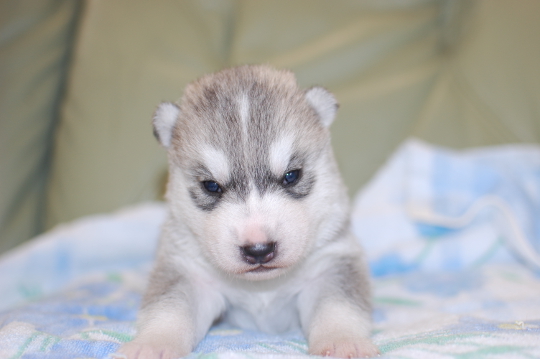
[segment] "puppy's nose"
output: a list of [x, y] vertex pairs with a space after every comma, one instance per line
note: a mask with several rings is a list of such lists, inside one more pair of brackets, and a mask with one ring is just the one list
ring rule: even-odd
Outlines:
[[275, 242], [271, 242], [269, 243], [259, 243], [252, 245], [245, 246], [241, 247], [244, 257], [248, 263], [253, 264], [262, 264], [267, 263], [273, 259], [275, 254]]

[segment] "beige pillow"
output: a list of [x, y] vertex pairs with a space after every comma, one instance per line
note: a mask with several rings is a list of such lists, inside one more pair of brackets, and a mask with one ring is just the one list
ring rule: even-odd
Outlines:
[[57, 136], [53, 174], [48, 195], [48, 225], [69, 220], [85, 214], [112, 210], [120, 206], [161, 197], [166, 170], [166, 155], [151, 135], [150, 117], [159, 101], [179, 99], [186, 83], [205, 73], [236, 64], [265, 63], [294, 70], [303, 86], [322, 85], [335, 93], [341, 105], [337, 120], [332, 128], [334, 147], [351, 195], [369, 178], [401, 141], [413, 134], [436, 143], [457, 147], [519, 141], [538, 141], [538, 68], [540, 1], [483, 0], [473, 7], [474, 1], [310, 0], [274, 0], [240, 1], [208, 0], [143, 2], [124, 0], [88, 0], [77, 44], [74, 66]]

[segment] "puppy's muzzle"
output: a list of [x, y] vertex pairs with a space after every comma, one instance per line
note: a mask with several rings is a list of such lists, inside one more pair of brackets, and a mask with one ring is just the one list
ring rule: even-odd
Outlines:
[[242, 254], [247, 262], [251, 264], [264, 264], [269, 262], [275, 257], [276, 249], [276, 242], [270, 242], [268, 243], [258, 243], [253, 245], [249, 245], [241, 247]]

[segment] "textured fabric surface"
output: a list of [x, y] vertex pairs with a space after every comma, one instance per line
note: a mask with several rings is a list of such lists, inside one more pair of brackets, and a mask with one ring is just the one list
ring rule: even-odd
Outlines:
[[[154, 2], [110, 1], [25, 0], [0, 2], [0, 252], [39, 232], [45, 221], [49, 226], [85, 215], [107, 211], [145, 200], [161, 198], [166, 176], [166, 156], [151, 136], [150, 119], [155, 106], [162, 100], [173, 101], [179, 98], [186, 83], [205, 73], [241, 63], [266, 63], [294, 70], [302, 86], [322, 85], [334, 92], [342, 106], [332, 130], [337, 157], [351, 194], [365, 182], [404, 138], [413, 135], [446, 146], [461, 147], [501, 143], [539, 141], [540, 47], [536, 34], [540, 32], [540, 2], [533, 0], [523, 0], [518, 3], [501, 0], [332, 0], [263, 0], [254, 2], [234, 0], [166, 0]], [[62, 77], [66, 72], [65, 60], [76, 25], [80, 25], [61, 118], [55, 126]]]
[[166, 155], [151, 135], [150, 120], [157, 103], [179, 99], [185, 84], [204, 73], [242, 63], [265, 63], [293, 70], [302, 86], [321, 85], [334, 92], [341, 106], [332, 129], [337, 158], [351, 194], [367, 181], [390, 153], [408, 136], [414, 135], [432, 142], [454, 147], [540, 140], [538, 99], [540, 92], [540, 46], [536, 34], [540, 32], [540, 2], [525, 0], [516, 3], [503, 0], [465, 1], [431, 0], [365, 0], [361, 1], [265, 0], [255, 2], [227, 0], [138, 2], [93, 0], [88, 1], [77, 43], [73, 70], [57, 136], [47, 212], [49, 225], [92, 213], [114, 210], [120, 206], [161, 196], [166, 170]]
[[378, 275], [418, 270], [432, 271], [465, 269], [474, 268], [490, 262], [506, 263], [517, 258], [533, 270], [540, 271], [540, 227], [537, 222], [540, 217], [540, 145], [513, 145], [457, 151], [432, 146], [417, 140], [409, 140], [403, 144], [378, 173], [370, 184], [357, 195], [352, 222], [356, 235], [363, 240], [370, 259], [373, 274]]
[[[538, 175], [537, 156], [527, 157], [540, 148], [523, 146], [488, 148], [459, 153], [408, 140], [357, 198], [352, 222], [354, 231], [361, 236], [373, 274], [374, 327], [372, 336], [385, 358], [532, 358], [540, 356], [540, 272], [514, 247], [515, 233], [502, 231], [490, 215], [477, 214], [473, 220], [450, 226], [445, 222], [430, 222], [417, 216], [417, 211], [408, 211], [409, 204], [434, 204], [435, 213], [458, 215], [471, 209], [484, 197], [489, 186], [470, 186], [468, 179], [475, 178], [477, 184], [498, 172], [501, 182], [491, 188], [491, 195], [503, 198], [517, 183], [504, 180], [506, 175], [517, 172], [511, 165], [501, 166], [507, 159], [520, 168], [520, 183], [527, 183], [527, 178]], [[7, 254], [0, 259], [0, 358], [105, 358], [135, 334], [134, 322], [161, 224], [167, 214], [162, 203], [138, 206], [112, 214], [88, 217], [58, 228]], [[300, 330], [273, 336], [219, 324], [212, 329], [189, 357], [194, 358], [307, 358], [307, 344]], [[531, 235], [521, 239], [532, 245], [540, 238], [537, 232], [527, 232], [527, 219], [540, 205], [535, 186], [527, 186], [531, 206], [509, 206], [510, 214], [517, 217], [518, 226]], [[467, 166], [467, 162], [475, 163], [480, 159], [493, 161], [489, 177], [479, 174], [477, 166]], [[466, 179], [448, 186], [448, 179], [456, 175]], [[410, 171], [410, 165], [423, 164], [424, 171]], [[423, 192], [414, 185], [421, 183]], [[540, 183], [535, 176], [534, 185]]]
[[79, 6], [78, 2], [66, 0], [46, 0], [40, 1], [23, 0], [19, 1], [0, 1], [0, 253], [42, 232], [45, 207], [45, 191], [50, 163], [54, 128], [58, 116], [59, 97], [66, 72], [66, 63]]
[[[412, 273], [379, 278], [374, 281], [374, 323], [373, 340], [379, 347], [384, 358], [468, 358], [531, 358], [540, 356], [540, 303], [538, 299], [540, 280], [521, 266], [516, 265], [489, 266], [462, 273]], [[135, 332], [133, 324], [140, 299], [140, 291], [132, 289], [145, 279], [140, 273], [110, 272], [103, 276], [33, 304], [29, 304], [7, 312], [0, 313], [0, 357], [5, 358], [105, 358], [123, 343], [132, 339]], [[245, 358], [298, 357], [307, 358], [307, 342], [299, 330], [279, 335], [269, 335], [255, 331], [241, 330], [224, 324], [213, 327], [189, 358], [221, 358], [236, 357]]]

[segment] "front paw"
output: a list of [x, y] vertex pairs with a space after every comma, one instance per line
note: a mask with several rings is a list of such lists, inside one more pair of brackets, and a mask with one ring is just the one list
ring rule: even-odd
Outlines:
[[346, 335], [335, 335], [328, 334], [328, 335], [310, 341], [309, 346], [309, 353], [313, 355], [334, 357], [341, 358], [369, 358], [381, 355], [378, 349], [369, 338], [361, 337], [354, 337]]
[[111, 357], [115, 359], [177, 359], [190, 353], [176, 346], [172, 345], [134, 341], [125, 344]]

